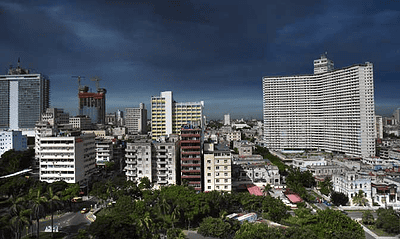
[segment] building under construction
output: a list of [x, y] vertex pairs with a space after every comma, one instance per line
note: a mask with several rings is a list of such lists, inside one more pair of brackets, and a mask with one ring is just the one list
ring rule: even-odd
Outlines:
[[86, 115], [90, 117], [94, 123], [101, 124], [105, 124], [105, 118], [106, 106], [105, 102], [106, 98], [106, 89], [100, 88], [98, 83], [100, 79], [94, 78], [91, 80], [96, 82], [97, 93], [89, 92], [89, 87], [80, 85], [80, 77], [78, 77], [79, 87], [79, 91], [78, 95], [79, 99], [79, 115]]

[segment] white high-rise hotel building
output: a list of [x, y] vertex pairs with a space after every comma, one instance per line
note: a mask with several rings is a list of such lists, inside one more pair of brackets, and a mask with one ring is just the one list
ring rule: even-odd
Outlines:
[[263, 77], [263, 103], [264, 125], [264, 140], [267, 147], [274, 150], [293, 149], [314, 149], [345, 153], [350, 155], [367, 157], [375, 155], [375, 125], [373, 73], [373, 64], [368, 62], [354, 65], [340, 69], [333, 69], [333, 62], [322, 55], [320, 59], [314, 61], [314, 74], [306, 75]]

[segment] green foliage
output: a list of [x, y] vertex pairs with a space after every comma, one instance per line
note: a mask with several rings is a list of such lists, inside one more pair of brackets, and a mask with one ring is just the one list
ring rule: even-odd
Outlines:
[[381, 208], [377, 210], [377, 213], [378, 217], [375, 223], [376, 227], [380, 228], [389, 233], [393, 233], [397, 234], [400, 233], [400, 226], [399, 228], [400, 222], [400, 215], [391, 207], [387, 209], [385, 209]]
[[320, 187], [320, 192], [325, 195], [328, 196], [331, 192], [333, 189], [333, 185], [331, 179], [328, 177], [326, 177], [323, 182], [318, 182], [318, 186]]
[[300, 195], [300, 197], [306, 200], [307, 201], [311, 201], [315, 199], [314, 197], [308, 194], [305, 188], [309, 188], [315, 186], [316, 182], [311, 172], [310, 171], [306, 171], [302, 172], [297, 168], [289, 168], [289, 173], [287, 177], [286, 178], [287, 187], [293, 191], [294, 192]]
[[150, 178], [144, 177], [140, 180], [139, 186], [138, 184], [139, 189], [151, 189], [153, 185], [152, 184], [150, 180], [148, 179]]
[[203, 219], [198, 230], [198, 233], [204, 236], [208, 236], [215, 237], [223, 239], [228, 238], [232, 238], [233, 236], [240, 227], [240, 225], [238, 221], [234, 220], [217, 218], [208, 217]]
[[333, 191], [331, 195], [331, 199], [332, 203], [336, 206], [338, 206], [342, 205], [342, 206], [346, 205], [349, 201], [349, 199], [346, 194]]
[[255, 154], [259, 154], [263, 156], [264, 159], [268, 159], [271, 163], [277, 166], [281, 175], [285, 175], [285, 170], [289, 167], [283, 163], [279, 158], [269, 153], [268, 149], [267, 148], [256, 145], [255, 148]]
[[35, 152], [34, 149], [29, 149], [24, 151], [20, 151], [10, 150], [1, 155], [0, 162], [0, 176], [5, 175], [6, 175], [17, 172], [30, 167], [31, 166], [34, 159]]
[[244, 223], [241, 227], [237, 232], [234, 238], [237, 239], [250, 239], [250, 238], [254, 239], [275, 238], [281, 238], [282, 235], [280, 231], [278, 230], [273, 229], [269, 229], [267, 224], [259, 223], [255, 224], [247, 223], [249, 222], [244, 222]]
[[234, 147], [236, 148], [233, 148], [235, 154], [239, 154], [238, 148]]
[[184, 233], [183, 233], [182, 229], [176, 228], [171, 228], [167, 230], [167, 238], [170, 239], [170, 238], [173, 239], [184, 239], [186, 238]]
[[352, 200], [355, 205], [359, 205], [364, 206], [368, 204], [368, 200], [365, 198], [365, 194], [363, 190], [359, 190], [359, 192], [357, 193], [355, 193], [355, 195], [352, 199]]
[[295, 211], [297, 217], [291, 217], [284, 222], [293, 227], [298, 227], [306, 231], [313, 231], [318, 238], [364, 238], [364, 232], [361, 226], [350, 218], [343, 214], [339, 211], [329, 209], [325, 210], [319, 210], [317, 214], [313, 214], [307, 209], [299, 209]]
[[371, 212], [369, 211], [365, 211], [364, 213], [363, 211], [362, 218], [362, 223], [367, 225], [371, 225], [374, 224], [374, 218]]

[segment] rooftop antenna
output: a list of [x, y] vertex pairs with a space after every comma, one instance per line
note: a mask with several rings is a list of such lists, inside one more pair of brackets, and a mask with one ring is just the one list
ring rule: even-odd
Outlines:
[[101, 79], [99, 77], [95, 76], [96, 77], [92, 77], [91, 80], [92, 81], [96, 81], [96, 88], [98, 92], [99, 90], [99, 82]]
[[78, 90], [82, 89], [81, 88], [81, 83], [80, 85], [81, 79], [82, 78], [86, 78], [83, 76], [70, 76], [73, 78], [77, 78], [78, 82]]

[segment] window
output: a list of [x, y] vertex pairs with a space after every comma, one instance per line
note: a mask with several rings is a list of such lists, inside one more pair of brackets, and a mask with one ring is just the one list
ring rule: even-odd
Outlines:
[[216, 179], [216, 182], [219, 183], [219, 179]]
[[216, 166], [216, 170], [219, 170], [219, 166]]
[[211, 176], [211, 173], [208, 173], [207, 176]]
[[211, 167], [207, 167], [207, 170], [211, 170]]
[[211, 180], [210, 179], [206, 182], [211, 183]]
[[210, 165], [211, 161], [212, 160], [207, 160], [207, 164], [208, 162]]
[[208, 189], [211, 189], [211, 186], [208, 186]]
[[219, 173], [217, 171], [216, 176], [219, 176]]
[[228, 173], [224, 173], [224, 176], [228, 176]]

